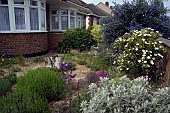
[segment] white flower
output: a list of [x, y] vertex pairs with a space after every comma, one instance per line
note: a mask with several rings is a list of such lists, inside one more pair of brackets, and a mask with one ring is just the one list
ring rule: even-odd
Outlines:
[[148, 56], [147, 55], [147, 59], [150, 59], [152, 57]]
[[147, 61], [144, 61], [144, 63], [147, 63]]
[[129, 68], [126, 68], [126, 70], [129, 70]]
[[142, 60], [138, 60], [139, 64], [141, 61]]
[[139, 44], [140, 43], [135, 44], [138, 46]]
[[151, 35], [149, 34], [144, 34], [144, 36], [148, 36], [151, 37]]
[[164, 57], [162, 55], [158, 53], [158, 57], [159, 55], [162, 59]]
[[154, 56], [157, 56], [157, 54], [154, 54]]
[[138, 35], [139, 37], [143, 35], [141, 34]]
[[155, 50], [159, 50], [159, 48], [155, 48]]
[[153, 66], [154, 64], [153, 60], [152, 59], [150, 62]]
[[145, 41], [144, 37], [143, 39], [142, 37], [142, 41]]
[[150, 67], [149, 63], [148, 65], [147, 63], [147, 67]]
[[159, 41], [159, 43], [162, 43], [162, 41]]
[[134, 49], [137, 51], [138, 49], [139, 48]]
[[124, 46], [127, 47], [129, 45], [127, 44]]
[[153, 60], [155, 60], [154, 56], [152, 59]]

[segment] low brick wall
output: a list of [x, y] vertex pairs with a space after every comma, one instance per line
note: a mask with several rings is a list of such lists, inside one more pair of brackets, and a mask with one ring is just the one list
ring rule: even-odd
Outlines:
[[169, 85], [170, 73], [170, 40], [165, 39], [161, 38], [160, 40], [161, 40], [166, 48], [167, 48], [168, 52], [167, 56], [164, 60], [164, 62], [163, 66], [165, 69], [165, 70], [164, 79], [163, 77], [164, 81], [162, 85], [164, 86], [164, 87]]
[[49, 50], [56, 50], [58, 46], [58, 44], [57, 43], [62, 41], [64, 38], [64, 37], [63, 33], [48, 33], [48, 46]]
[[48, 44], [47, 37], [47, 33], [1, 33], [0, 36], [0, 54], [7, 54], [14, 55], [23, 54], [23, 55], [39, 53], [43, 52], [48, 51]]

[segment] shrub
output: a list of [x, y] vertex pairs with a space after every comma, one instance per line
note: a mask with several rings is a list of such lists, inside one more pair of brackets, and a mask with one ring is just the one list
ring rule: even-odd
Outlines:
[[118, 36], [122, 36], [123, 35], [127, 32], [131, 32], [131, 30], [141, 30], [141, 29], [149, 27], [155, 30], [156, 31], [158, 31], [163, 34], [163, 38], [167, 38], [168, 39], [170, 35], [170, 21], [169, 17], [165, 16], [166, 10], [162, 5], [156, 4], [152, 2], [147, 2], [143, 0], [135, 0], [131, 2], [123, 2], [125, 3], [121, 5], [117, 4], [113, 9], [114, 16], [110, 16], [106, 17], [101, 20], [102, 30], [104, 34], [104, 41], [106, 41], [108, 45], [108, 46], [113, 43]]
[[156, 40], [161, 37], [161, 34], [158, 32], [154, 32], [153, 29], [147, 28], [145, 28], [140, 31], [136, 30], [132, 32], [132, 35], [128, 33], [127, 33], [121, 37], [117, 38], [113, 46], [114, 49], [117, 49], [117, 55], [114, 62], [117, 67], [118, 65], [118, 69], [124, 72], [129, 75], [141, 76], [142, 75], [147, 75], [152, 78], [155, 78], [156, 76], [154, 72], [156, 72], [156, 63], [166, 55], [165, 52], [166, 54], [165, 48], [164, 48], [161, 43], [163, 42]]
[[55, 72], [51, 69], [47, 68], [37, 68], [36, 70], [32, 70], [28, 71], [28, 73], [23, 76], [19, 77], [16, 86], [17, 90], [25, 91], [23, 90], [27, 89], [31, 91], [40, 95], [45, 98], [49, 101], [56, 99], [61, 99], [65, 90], [64, 86], [64, 82], [61, 79], [62, 74], [57, 72]]
[[20, 92], [15, 92], [5, 97], [0, 98], [0, 113], [50, 113], [50, 112], [47, 101], [46, 100], [41, 98], [41, 96], [40, 96], [34, 92], [29, 91], [31, 90], [26, 90], [26, 88], [24, 91]]
[[137, 78], [133, 80], [132, 81], [125, 76], [122, 76], [119, 81], [115, 81], [114, 79], [109, 80], [108, 78], [102, 78], [101, 77], [99, 86], [96, 85], [98, 84], [92, 83], [89, 87], [89, 93], [91, 97], [89, 101], [85, 101], [87, 100], [81, 102], [81, 107], [82, 113], [132, 113], [159, 113], [157, 112], [164, 113], [169, 113], [170, 109], [170, 100], [169, 92], [170, 94], [170, 88], [161, 88], [154, 92], [149, 88], [148, 87], [148, 83], [147, 78], [141, 77]]
[[4, 79], [0, 79], [0, 97], [6, 94], [6, 92], [12, 91], [11, 90], [11, 84], [8, 80]]
[[102, 41], [102, 37], [103, 35], [101, 31], [101, 26], [96, 24], [97, 25], [94, 25], [91, 31], [91, 35], [92, 34], [94, 40], [98, 43], [100, 43]]
[[13, 84], [17, 83], [17, 75], [16, 74], [12, 74], [12, 73], [8, 75], [3, 78], [6, 79], [12, 84], [10, 85], [15, 85]]
[[80, 51], [85, 50], [91, 49], [89, 48], [93, 45], [93, 41], [92, 36], [89, 31], [86, 30], [82, 28], [83, 29], [77, 28], [75, 29], [68, 29], [68, 30], [64, 32], [64, 37], [65, 37], [63, 41], [58, 43], [59, 48], [58, 51], [61, 52], [66, 52], [64, 53], [70, 52], [71, 49], [76, 49]]

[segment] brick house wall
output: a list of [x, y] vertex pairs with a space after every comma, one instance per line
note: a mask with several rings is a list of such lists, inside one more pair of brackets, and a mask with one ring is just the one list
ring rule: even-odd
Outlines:
[[39, 53], [43, 52], [48, 51], [48, 44], [47, 37], [47, 33], [18, 33], [20, 34], [16, 33], [1, 33], [0, 36], [0, 55], [5, 54], [16, 55], [21, 54], [25, 55]]

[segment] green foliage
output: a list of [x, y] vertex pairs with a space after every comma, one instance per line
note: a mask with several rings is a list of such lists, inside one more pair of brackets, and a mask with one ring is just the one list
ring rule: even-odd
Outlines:
[[88, 63], [86, 61], [82, 60], [81, 60], [77, 63], [80, 65], [86, 65]]
[[34, 62], [36, 63], [40, 63], [44, 61], [44, 58], [42, 56], [38, 56], [34, 58]]
[[96, 24], [97, 25], [94, 25], [91, 31], [91, 35], [92, 34], [94, 40], [98, 43], [100, 43], [102, 41], [102, 37], [103, 35], [101, 31], [101, 26]]
[[1, 67], [0, 69], [0, 76], [4, 76], [4, 72], [5, 73]]
[[12, 72], [10, 73], [21, 72], [21, 69], [16, 67], [12, 67], [10, 71]]
[[17, 75], [13, 73], [10, 74], [4, 77], [4, 79], [6, 79], [12, 84], [10, 85], [15, 85], [13, 84], [17, 83]]
[[159, 113], [169, 113], [170, 109], [170, 97], [169, 92], [170, 94], [170, 89], [169, 87], [157, 89], [154, 93], [149, 87], [148, 83], [147, 78], [141, 77], [135, 79], [131, 81], [130, 79], [125, 76], [124, 76], [119, 79], [120, 80], [115, 81], [114, 79], [109, 80], [109, 78], [101, 78], [99, 83], [98, 85], [94, 83], [90, 84], [88, 93], [90, 94], [90, 99], [91, 100], [87, 101], [86, 100], [81, 102], [81, 107], [82, 113]]
[[158, 38], [161, 38], [161, 34], [159, 32], [155, 32], [151, 29], [149, 28], [147, 28], [143, 29], [141, 31], [135, 30], [132, 33], [132, 35], [128, 33], [124, 34], [123, 36], [116, 39], [114, 44], [112, 48], [117, 49], [117, 52], [114, 64], [119, 67], [117, 68], [122, 71], [131, 76], [135, 75], [135, 77], [147, 75], [150, 77], [155, 75], [156, 74], [152, 72], [156, 72], [155, 68], [156, 63], [161, 59], [164, 58], [166, 51], [162, 44], [161, 43], [163, 42], [159, 41], [158, 42]]
[[64, 82], [61, 79], [62, 74], [57, 72], [54, 72], [52, 69], [48, 68], [38, 68], [35, 70], [29, 70], [28, 73], [23, 76], [19, 77], [16, 86], [17, 90], [25, 91], [23, 90], [27, 89], [30, 90], [30, 91], [38, 94], [42, 96], [41, 97], [45, 98], [49, 101], [57, 99], [61, 99], [65, 90], [64, 86]]
[[18, 54], [20, 55], [17, 55], [16, 59], [18, 64], [21, 66], [25, 66], [25, 62], [24, 57], [22, 54]]
[[0, 113], [50, 113], [50, 108], [49, 110], [48, 104], [46, 100], [41, 98], [41, 96], [40, 96], [34, 92], [29, 91], [31, 90], [26, 90], [26, 89], [21, 92], [15, 92], [5, 97], [0, 98]]
[[10, 58], [6, 56], [2, 55], [1, 57], [0, 55], [0, 67], [5, 68], [10, 68], [12, 65], [13, 64], [17, 63], [16, 62], [14, 58]]
[[85, 50], [91, 49], [90, 48], [94, 43], [93, 38], [92, 40], [92, 36], [89, 31], [88, 31], [84, 29], [77, 28], [75, 29], [68, 29], [68, 30], [64, 32], [64, 37], [65, 37], [63, 41], [58, 43], [59, 45], [57, 46], [59, 46], [58, 50], [59, 52], [63, 52], [65, 53], [70, 52], [71, 49], [76, 49], [80, 51]]
[[6, 79], [0, 79], [0, 97], [6, 94], [6, 92], [12, 91], [11, 90], [11, 83]]

